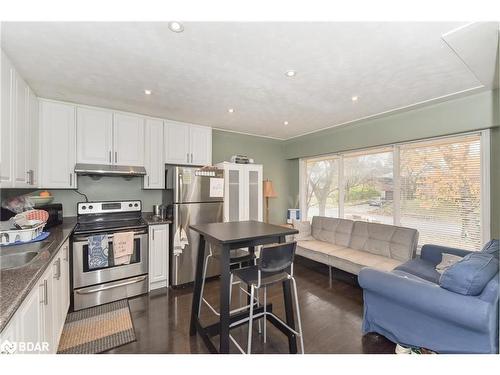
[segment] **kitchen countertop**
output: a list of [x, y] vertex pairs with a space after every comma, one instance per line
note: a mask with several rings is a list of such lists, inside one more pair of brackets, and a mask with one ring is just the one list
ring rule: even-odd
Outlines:
[[38, 242], [21, 245], [9, 246], [0, 248], [2, 254], [18, 252], [33, 251], [40, 253], [27, 265], [10, 269], [0, 270], [0, 332], [4, 329], [7, 324], [46, 269], [60, 248], [72, 233], [76, 224], [76, 217], [64, 217], [63, 224], [52, 227], [46, 230], [50, 232], [49, 237], [45, 240]]
[[143, 218], [149, 226], [150, 225], [169, 224], [173, 223], [172, 222], [172, 221], [167, 219], [163, 219], [159, 217], [154, 216], [152, 212], [147, 212], [143, 213]]

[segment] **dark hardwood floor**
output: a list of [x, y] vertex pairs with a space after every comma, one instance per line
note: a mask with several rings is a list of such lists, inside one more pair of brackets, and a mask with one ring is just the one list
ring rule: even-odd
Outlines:
[[[295, 268], [304, 335], [305, 353], [327, 353], [338, 354], [361, 353], [394, 353], [395, 345], [380, 335], [370, 334], [363, 336], [361, 332], [362, 314], [363, 308], [362, 291], [357, 285], [355, 277], [336, 270], [335, 277], [330, 288], [328, 277], [328, 270], [326, 266], [298, 257]], [[107, 352], [110, 353], [208, 353], [200, 337], [189, 337], [189, 329], [192, 288], [178, 289], [168, 289], [164, 288], [129, 300], [137, 340]], [[265, 354], [288, 353], [288, 344], [285, 336], [268, 322], [267, 329], [267, 343], [263, 344], [262, 337], [257, 331], [257, 324], [254, 324], [252, 352]], [[274, 312], [279, 316], [284, 316], [283, 301], [281, 285], [275, 285], [268, 290], [268, 299], [273, 305]], [[218, 280], [207, 282], [205, 289], [205, 296], [213, 305], [218, 306]], [[231, 333], [242, 347], [246, 348], [247, 325], [231, 330]], [[205, 323], [215, 322], [216, 318], [205, 305], [202, 310], [202, 318]], [[236, 287], [233, 293], [234, 308], [237, 306], [239, 295]], [[231, 353], [240, 353], [232, 344]], [[242, 293], [242, 302], [246, 296]], [[213, 340], [217, 344], [217, 336]]]

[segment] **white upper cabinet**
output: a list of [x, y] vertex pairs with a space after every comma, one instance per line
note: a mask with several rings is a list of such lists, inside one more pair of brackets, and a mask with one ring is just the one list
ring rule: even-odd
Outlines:
[[33, 114], [38, 110], [37, 98], [24, 80], [17, 72], [6, 55], [2, 51], [1, 58], [1, 125], [0, 182], [2, 188], [28, 188], [37, 186], [37, 181], [35, 177], [38, 173], [38, 115]]
[[42, 100], [40, 102], [40, 132], [41, 158], [40, 185], [44, 188], [77, 188], [76, 176], [74, 170], [76, 155], [76, 135], [75, 106], [73, 105]]
[[164, 125], [162, 120], [154, 119], [145, 119], [145, 134], [144, 143], [146, 176], [144, 176], [144, 189], [163, 189], [165, 186], [165, 170], [163, 150]]
[[40, 152], [39, 137], [39, 101], [37, 97], [31, 89], [29, 91], [29, 140], [30, 143], [29, 148], [30, 152], [29, 154], [28, 171], [30, 179], [29, 183], [31, 186], [38, 187], [39, 185], [39, 169], [40, 157], [39, 150]]
[[77, 162], [91, 164], [112, 164], [113, 132], [113, 115], [111, 111], [84, 107], [83, 107], [77, 107]]
[[1, 55], [1, 101], [1, 138], [0, 167], [0, 186], [3, 188], [12, 187], [13, 183], [13, 146], [13, 114], [11, 110], [13, 101], [12, 92], [13, 94], [13, 70], [9, 60], [2, 50]]
[[191, 164], [198, 165], [207, 165], [211, 164], [212, 156], [212, 129], [208, 127], [196, 126], [190, 126], [190, 154], [191, 152], [190, 160]]
[[121, 165], [140, 166], [144, 166], [144, 118], [142, 117], [120, 113], [114, 113], [113, 134], [113, 139], [114, 153], [113, 158], [114, 164]]
[[15, 72], [14, 79], [14, 95], [15, 99], [14, 104], [14, 140], [14, 187], [29, 187], [30, 178], [29, 175], [30, 146], [29, 129], [28, 117], [29, 99], [29, 91], [28, 86], [22, 78]]
[[207, 165], [211, 164], [212, 143], [212, 130], [208, 127], [175, 122], [165, 122], [165, 163], [170, 164], [203, 165]]
[[165, 163], [170, 164], [188, 164], [190, 159], [189, 145], [189, 125], [180, 123], [170, 122], [166, 121], [165, 124]]

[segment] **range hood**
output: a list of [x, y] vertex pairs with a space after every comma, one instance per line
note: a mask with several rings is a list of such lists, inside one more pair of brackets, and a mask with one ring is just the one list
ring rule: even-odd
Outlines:
[[75, 167], [74, 172], [79, 175], [100, 176], [122, 176], [129, 177], [142, 176], [146, 175], [146, 171], [144, 167], [140, 166], [109, 165], [76, 163]]

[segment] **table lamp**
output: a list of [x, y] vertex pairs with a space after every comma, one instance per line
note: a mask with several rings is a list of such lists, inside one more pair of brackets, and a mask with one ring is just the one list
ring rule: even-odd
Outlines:
[[274, 190], [274, 188], [272, 183], [273, 182], [268, 179], [266, 179], [263, 183], [263, 195], [265, 199], [265, 222], [269, 224], [269, 198], [274, 198], [278, 196]]

